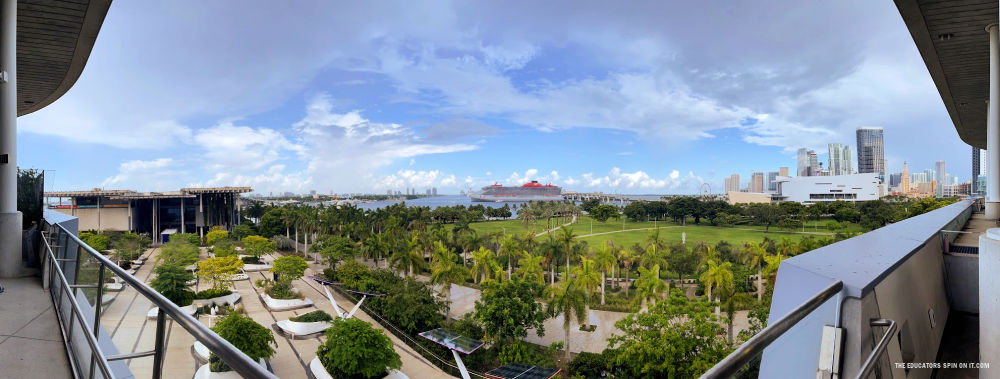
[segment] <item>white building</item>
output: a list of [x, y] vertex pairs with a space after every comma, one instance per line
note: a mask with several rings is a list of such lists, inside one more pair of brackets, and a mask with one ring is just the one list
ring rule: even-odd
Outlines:
[[777, 178], [779, 197], [783, 201], [793, 201], [807, 204], [819, 202], [831, 202], [836, 200], [857, 201], [877, 200], [883, 195], [878, 173], [865, 173], [848, 175], [830, 176], [796, 177], [781, 177]]

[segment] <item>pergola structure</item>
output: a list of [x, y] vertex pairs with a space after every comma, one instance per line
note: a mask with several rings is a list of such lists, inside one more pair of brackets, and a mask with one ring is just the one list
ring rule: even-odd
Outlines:
[[486, 344], [482, 341], [467, 337], [443, 328], [438, 328], [420, 333], [418, 335], [451, 350], [457, 366], [463, 379], [472, 379], [459, 354], [469, 355]]
[[[186, 188], [176, 191], [152, 192], [140, 192], [129, 190], [110, 190], [96, 189], [88, 191], [68, 191], [46, 192], [44, 197], [58, 199], [56, 204], [48, 207], [80, 218], [81, 230], [118, 230], [149, 234], [157, 240], [160, 233], [171, 230], [181, 233], [189, 233], [198, 232], [203, 238], [209, 227], [221, 226], [229, 230], [240, 223], [242, 206], [239, 197], [241, 193], [252, 192], [251, 187], [209, 187], [207, 188]], [[63, 198], [69, 198], [70, 204], [63, 204]]]
[[18, 276], [21, 271], [22, 216], [17, 209], [17, 137], [16, 118], [43, 108], [58, 99], [73, 86], [82, 73], [111, 4], [111, 0], [0, 0], [0, 277]]

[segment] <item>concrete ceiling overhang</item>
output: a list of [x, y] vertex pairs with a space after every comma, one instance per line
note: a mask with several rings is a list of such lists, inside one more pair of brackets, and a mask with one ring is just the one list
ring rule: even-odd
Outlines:
[[41, 109], [50, 104], [67, 92], [75, 83], [84, 69], [112, 0], [18, 0], [17, 5], [16, 71], [17, 87], [17, 115], [21, 116]]
[[975, 147], [986, 149], [986, 122], [989, 79], [989, 51], [987, 25], [998, 22], [998, 0], [895, 0], [896, 5], [920, 53], [959, 135], [964, 142]]

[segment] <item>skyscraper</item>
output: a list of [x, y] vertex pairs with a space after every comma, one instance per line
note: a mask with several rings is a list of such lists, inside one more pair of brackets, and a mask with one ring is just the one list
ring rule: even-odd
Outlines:
[[885, 176], [884, 142], [883, 137], [883, 128], [879, 127], [859, 127], [856, 132], [857, 144], [858, 166], [858, 173], [878, 173], [880, 178], [884, 180]]
[[937, 184], [935, 188], [935, 196], [943, 196], [943, 188], [945, 184], [948, 184], [946, 176], [945, 163], [944, 161], [937, 161], [935, 165], [936, 174], [935, 176], [935, 180]]
[[765, 186], [765, 177], [763, 172], [751, 172], [750, 192], [759, 193], [764, 192]]
[[777, 185], [776, 180], [779, 175], [779, 171], [768, 171], [765, 178], [766, 184], [766, 192], [777, 192]]
[[831, 175], [847, 175], [853, 172], [851, 153], [849, 146], [845, 146], [838, 143], [830, 143], [828, 146], [828, 168]]
[[972, 147], [972, 170], [971, 174], [972, 180], [974, 183], [976, 179], [980, 174], [981, 164], [984, 163], [980, 158], [980, 152], [981, 150], [975, 147]]
[[789, 168], [787, 167], [779, 167], [779, 176], [786, 177], [790, 176], [789, 175]]
[[910, 174], [907, 167], [907, 163], [904, 161], [901, 177], [900, 190], [904, 195], [908, 194], [910, 191]]
[[729, 177], [725, 178], [725, 192], [740, 192], [740, 178], [738, 174], [733, 174]]
[[818, 157], [814, 150], [808, 150], [808, 160], [809, 164], [808, 171], [808, 176], [818, 176], [819, 172], [822, 168], [818, 161]]
[[808, 154], [809, 150], [805, 148], [799, 148], [797, 154], [797, 176], [801, 177], [804, 176], [809, 176], [809, 158]]

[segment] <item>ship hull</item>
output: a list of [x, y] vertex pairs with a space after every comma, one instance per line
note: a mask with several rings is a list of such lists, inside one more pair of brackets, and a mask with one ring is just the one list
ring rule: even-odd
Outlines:
[[492, 194], [470, 193], [469, 196], [472, 202], [518, 202], [541, 201], [560, 201], [565, 200], [561, 194], [557, 195], [540, 194], [538, 195], [531, 195], [517, 194], [519, 195]]

